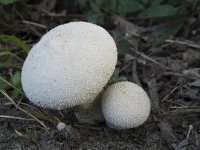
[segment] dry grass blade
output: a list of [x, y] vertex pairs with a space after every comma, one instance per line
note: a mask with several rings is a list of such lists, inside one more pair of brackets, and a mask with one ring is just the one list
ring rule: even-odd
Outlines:
[[200, 108], [194, 108], [196, 109], [189, 108], [185, 108], [187, 109], [179, 108], [181, 109], [172, 110], [174, 111], [169, 111], [169, 112], [165, 114], [161, 114], [162, 117], [162, 115], [166, 116], [164, 115], [169, 116], [175, 116], [178, 115], [176, 116], [180, 115], [184, 115], [194, 113], [200, 113]]
[[[66, 17], [66, 15], [65, 13], [58, 13], [60, 14], [56, 13], [53, 13], [46, 10], [42, 10], [43, 12], [49, 16], [54, 17]], [[67, 15], [68, 17], [69, 15], [70, 14]], [[78, 14], [77, 16], [79, 16]], [[73, 16], [74, 16], [74, 15], [73, 14]], [[76, 16], [76, 15], [75, 14], [75, 16]]]
[[0, 118], [12, 119], [23, 120], [32, 121], [36, 121], [34, 119], [26, 118], [19, 117], [13, 116], [4, 115], [0, 115]]
[[176, 40], [166, 39], [165, 42], [168, 43], [173, 43], [183, 45], [194, 48], [199, 49], [200, 49], [200, 45], [192, 41], [187, 41], [189, 40], [183, 41]]
[[41, 121], [33, 115], [27, 111], [18, 106], [15, 102], [7, 93], [2, 90], [0, 90], [0, 91], [13, 105], [18, 109], [26, 114], [32, 118], [36, 121], [42, 126], [46, 129], [47, 129], [47, 126]]
[[146, 82], [148, 86], [150, 99], [152, 106], [151, 108], [152, 112], [157, 112], [159, 109], [160, 102], [157, 90], [157, 82], [155, 78], [151, 79], [146, 81]]
[[183, 73], [173, 72], [167, 71], [169, 72], [164, 72], [163, 75], [166, 76], [171, 76], [180, 77], [193, 80], [199, 79], [196, 77], [194, 77], [182, 74]]
[[105, 127], [95, 127], [87, 125], [79, 124], [75, 124], [72, 126], [80, 128], [84, 128], [92, 130], [99, 130], [100, 131], [106, 129]]
[[135, 83], [142, 87], [142, 86], [137, 74], [138, 74], [137, 71], [137, 62], [135, 58], [132, 63], [132, 78]]
[[132, 23], [132, 22], [129, 21], [122, 17], [115, 14], [112, 14], [112, 16], [114, 20], [115, 25], [120, 29], [117, 30], [122, 31], [120, 30], [125, 30], [125, 33], [130, 34], [139, 34], [146, 31], [145, 30], [144, 28]]
[[170, 126], [172, 125], [167, 122], [160, 120], [160, 122], [159, 126], [161, 131], [162, 137], [166, 142], [169, 148], [173, 150], [177, 150], [171, 145], [177, 141], [176, 135], [172, 127]]
[[47, 32], [47, 27], [44, 25], [37, 23], [29, 21], [23, 20], [22, 23], [31, 25], [45, 29]]
[[180, 85], [178, 86], [177, 86], [170, 91], [161, 101], [162, 102], [166, 101], [170, 95], [174, 93], [177, 89], [181, 87]]
[[33, 114], [39, 118], [43, 120], [47, 121], [55, 125], [57, 125], [60, 121], [57, 117], [53, 116], [44, 110], [38, 109], [38, 108], [22, 102], [20, 102], [20, 106], [21, 105], [28, 107], [28, 108], [32, 113]]
[[[135, 24], [134, 24], [131, 22], [130, 22], [124, 18], [113, 14], [113, 17], [115, 21], [115, 25], [116, 24], [121, 28], [126, 30], [126, 34], [127, 33], [135, 37], [141, 38], [145, 41], [147, 41], [150, 39], [146, 36], [142, 36], [141, 34], [147, 32], [154, 31], [158, 28], [163, 27], [161, 26], [166, 26], [166, 23], [162, 24], [160, 24], [157, 26], [153, 26], [146, 28], [144, 28]], [[172, 44], [178, 44], [186, 46], [193, 48], [197, 49], [195, 50], [200, 50], [200, 46], [199, 44], [194, 42], [195, 41], [190, 41], [188, 40], [182, 41], [174, 39], [175, 40], [170, 39], [166, 39], [165, 41], [164, 39], [164, 42]]]
[[170, 68], [166, 67], [160, 63], [153, 59], [143, 53], [140, 52], [134, 48], [132, 48], [136, 46], [129, 40], [129, 39], [118, 34], [116, 35], [123, 39], [127, 41], [132, 47], [130, 49], [131, 51], [138, 55], [151, 62], [159, 66], [164, 69], [169, 70], [167, 71], [172, 70]]

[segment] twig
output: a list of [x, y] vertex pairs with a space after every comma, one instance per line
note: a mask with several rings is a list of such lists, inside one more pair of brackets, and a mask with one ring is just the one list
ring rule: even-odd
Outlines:
[[200, 49], [200, 45], [196, 43], [195, 43], [192, 41], [187, 41], [189, 40], [183, 41], [176, 40], [166, 39], [165, 42], [168, 43], [173, 43], [187, 46], [198, 49]]
[[194, 77], [200, 79], [200, 68], [190, 68], [192, 69], [187, 69], [182, 71], [183, 73], [183, 75]]
[[148, 85], [149, 92], [151, 99], [150, 99], [152, 103], [152, 110], [153, 112], [157, 112], [159, 107], [160, 102], [159, 99], [157, 91], [156, 80], [157, 79], [151, 79], [150, 81], [146, 81]]
[[159, 114], [162, 116], [174, 116], [183, 115], [195, 113], [200, 113], [200, 108], [196, 109], [178, 109], [171, 111], [167, 112], [169, 113], [163, 114]]
[[46, 30], [47, 30], [47, 27], [44, 25], [37, 23], [29, 21], [23, 20], [22, 23], [32, 25], [37, 27], [42, 28]]
[[0, 89], [0, 92], [12, 103], [15, 107], [23, 112], [32, 118], [40, 124], [46, 129], [47, 129], [47, 126], [37, 118], [33, 115], [20, 107], [14, 102], [15, 101], [11, 99], [13, 98], [9, 97], [9, 95], [7, 95], [7, 93]]
[[66, 17], [66, 15], [61, 13], [60, 14], [54, 13], [52, 13], [44, 9], [42, 11], [48, 15], [48, 16], [55, 17]]
[[180, 84], [179, 86], [177, 86], [170, 91], [171, 92], [167, 94], [161, 101], [162, 102], [166, 101], [168, 97], [172, 94], [179, 88], [180, 88]]
[[173, 106], [169, 108], [171, 109], [200, 109], [200, 107], [198, 106], [187, 106], [184, 105], [180, 106]]
[[164, 69], [168, 70], [172, 70], [169, 68], [164, 66], [158, 62], [146, 55], [136, 50], [137, 49], [130, 48], [132, 51], [138, 55], [139, 55], [144, 58], [150, 61]]
[[173, 72], [164, 72], [163, 75], [166, 76], [172, 76], [183, 77], [183, 78], [195, 80], [198, 79], [198, 78], [190, 76], [185, 75], [181, 73]]
[[[129, 48], [138, 55], [139, 55], [144, 58], [148, 60], [149, 61], [150, 61], [155, 64], [166, 70], [168, 70], [166, 73], [165, 71], [163, 75], [167, 76], [170, 75], [181, 77], [194, 80], [199, 79], [198, 77], [194, 77], [186, 75], [182, 73], [175, 72], [171, 72], [172, 69], [171, 69], [167, 67], [166, 67], [160, 63], [153, 59], [143, 53], [142, 53], [137, 50], [133, 48]], [[127, 41], [130, 45], [134, 46], [128, 39], [119, 35], [118, 36]], [[141, 36], [137, 33], [134, 34], [139, 37]], [[146, 40], [147, 40], [147, 37], [143, 38]]]
[[129, 64], [126, 64], [123, 68], [119, 70], [119, 73], [123, 72], [124, 70], [128, 68], [131, 64], [132, 63], [127, 63]]
[[189, 127], [186, 139], [188, 140], [191, 132], [193, 130], [193, 126], [191, 125], [189, 125]]
[[195, 101], [199, 102], [200, 101], [200, 97], [195, 95], [184, 93], [180, 93], [180, 97], [181, 96], [185, 98], [188, 98]]
[[36, 36], [41, 37], [42, 37], [42, 34], [36, 30], [33, 26], [30, 26], [30, 28], [34, 33]]
[[174, 132], [172, 127], [170, 126], [172, 125], [168, 123], [170, 122], [166, 122], [161, 120], [160, 121], [159, 125], [161, 133], [163, 140], [165, 140], [168, 146], [171, 150], [177, 150], [173, 147], [172, 143], [176, 142], [177, 140], [175, 132]]
[[[165, 102], [168, 102], [173, 104], [178, 105], [185, 108], [186, 106], [183, 104], [179, 103], [175, 101], [171, 101], [174, 99], [167, 100], [166, 98]], [[176, 106], [175, 107], [171, 107], [168, 109], [174, 108], [178, 108]]]
[[[164, 41], [164, 42], [172, 44], [178, 44], [187, 46], [193, 48], [197, 48], [195, 49], [200, 50], [200, 45], [192, 41], [187, 40], [183, 41], [177, 40], [167, 39], [165, 40]], [[138, 33], [130, 32], [131, 35], [142, 39], [147, 42], [149, 40], [147, 36], [142, 36], [142, 35]]]
[[[116, 21], [121, 22], [123, 22], [120, 25], [125, 28], [127, 33], [135, 37], [141, 38], [142, 39], [147, 42], [149, 40], [147, 36], [142, 36], [142, 33], [153, 31], [157, 30], [158, 28], [166, 26], [169, 22], [157, 25], [158, 26], [153, 26], [146, 28], [144, 28], [132, 23], [133, 22], [130, 22], [124, 18], [118, 16], [114, 14], [112, 14]], [[200, 50], [200, 44], [196, 43], [192, 41], [187, 40], [183, 41], [178, 40], [174, 39], [175, 40], [170, 39], [166, 39], [165, 42], [167, 43], [174, 44], [172, 43], [177, 44], [178, 44], [190, 47], [195, 48], [198, 50]]]
[[[187, 40], [183, 41], [177, 40], [167, 39], [165, 40], [164, 41], [164, 42], [172, 44], [177, 44], [184, 45], [190, 47], [195, 48], [199, 50], [200, 50], [200, 45], [192, 41]], [[146, 36], [141, 36], [140, 34], [131, 32], [130, 34], [136, 37], [143, 39], [144, 41], [148, 41], [148, 37]]]
[[12, 119], [25, 120], [32, 121], [36, 121], [33, 119], [25, 118], [13, 116], [4, 115], [0, 115], [0, 118]]
[[137, 84], [142, 87], [142, 86], [137, 74], [137, 61], [134, 59], [132, 63], [132, 75], [133, 81]]
[[74, 124], [73, 126], [81, 128], [86, 128], [92, 130], [98, 130], [107, 129], [104, 127], [96, 127], [85, 125], [78, 124]]

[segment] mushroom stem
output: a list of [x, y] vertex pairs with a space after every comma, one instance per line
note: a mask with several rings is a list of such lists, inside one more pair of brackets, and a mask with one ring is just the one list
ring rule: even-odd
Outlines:
[[102, 92], [93, 100], [95, 101], [85, 103], [75, 107], [74, 110], [75, 114], [77, 118], [80, 123], [86, 123], [93, 124], [101, 122], [105, 121], [104, 120], [104, 119], [103, 115], [101, 111], [101, 102]]

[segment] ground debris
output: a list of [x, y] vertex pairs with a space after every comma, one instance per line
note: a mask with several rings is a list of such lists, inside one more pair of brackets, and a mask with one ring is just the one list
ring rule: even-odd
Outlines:
[[[157, 24], [153, 21], [148, 24], [148, 19], [142, 20], [135, 18], [130, 15], [120, 16], [114, 12], [106, 12], [105, 24], [101, 25], [109, 31], [117, 43], [124, 42], [125, 52], [119, 50], [118, 61], [114, 75], [116, 81], [125, 80], [131, 81], [143, 87], [148, 94], [151, 100], [151, 114], [148, 120], [141, 126], [136, 129], [118, 131], [108, 128], [104, 122], [89, 124], [91, 122], [80, 123], [75, 116], [74, 110], [64, 110], [59, 115], [59, 111], [48, 110], [40, 113], [34, 108], [28, 107], [33, 105], [28, 103], [26, 99], [15, 101], [17, 107], [19, 106], [39, 119], [40, 125], [32, 118], [21, 111], [17, 110], [13, 105], [0, 95], [0, 149], [5, 150], [15, 149], [18, 150], [53, 149], [57, 150], [64, 149], [77, 149], [84, 150], [101, 149], [122, 150], [120, 149], [141, 150], [166, 150], [170, 149], [175, 150], [200, 150], [200, 44], [199, 28], [194, 30], [187, 27], [184, 28], [185, 34], [178, 33], [177, 37], [170, 37], [164, 41], [164, 43], [158, 47], [154, 47], [148, 42], [151, 40], [146, 33], [155, 32], [169, 23], [165, 22]], [[13, 35], [23, 40], [31, 46], [35, 45], [46, 32], [56, 26], [65, 23], [76, 20], [85, 20], [87, 16], [80, 7], [72, 7], [75, 1], [77, 6], [78, 1], [68, 0], [70, 1], [58, 0], [60, 1], [53, 0], [50, 4], [48, 0], [36, 1], [31, 0], [27, 1], [22, 0], [10, 5], [0, 5], [0, 12], [1, 16], [0, 25], [0, 30], [2, 34]], [[5, 69], [0, 69], [0, 75], [8, 78], [21, 66], [26, 55], [16, 45], [5, 42], [1, 42], [0, 49], [12, 52], [18, 57], [19, 62], [11, 57], [8, 58], [9, 66], [14, 64], [18, 67]], [[57, 118], [61, 119], [66, 124], [59, 126], [59, 130], [55, 127], [59, 121]], [[2, 63], [7, 59], [1, 53], [0, 60], [2, 67], [6, 65]], [[13, 89], [5, 89], [9, 96]], [[107, 11], [103, 7], [97, 11]], [[48, 130], [44, 130], [41, 126], [48, 127]], [[94, 3], [87, 0], [89, 5]], [[181, 8], [188, 2], [184, 2]], [[92, 5], [95, 9], [97, 7]], [[107, 24], [106, 20], [109, 20]]]

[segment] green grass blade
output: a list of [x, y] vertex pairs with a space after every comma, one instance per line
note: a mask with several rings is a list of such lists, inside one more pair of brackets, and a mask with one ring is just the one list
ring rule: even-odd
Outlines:
[[0, 40], [5, 41], [7, 41], [15, 44], [20, 47], [27, 53], [28, 53], [30, 49], [28, 45], [22, 40], [21, 40], [15, 36], [11, 35], [0, 35]]
[[0, 57], [7, 56], [15, 57], [16, 59], [22, 62], [24, 62], [24, 60], [15, 54], [11, 52], [7, 51], [2, 51], [4, 52], [0, 52]]
[[20, 67], [10, 63], [0, 63], [0, 69], [8, 69], [9, 68], [20, 69]]
[[7, 85], [11, 87], [23, 95], [25, 95], [22, 91], [9, 82], [6, 80], [1, 76], [0, 75], [0, 80], [7, 84]]
[[18, 0], [0, 0], [0, 4], [5, 4], [3, 5], [11, 4], [17, 1]]

